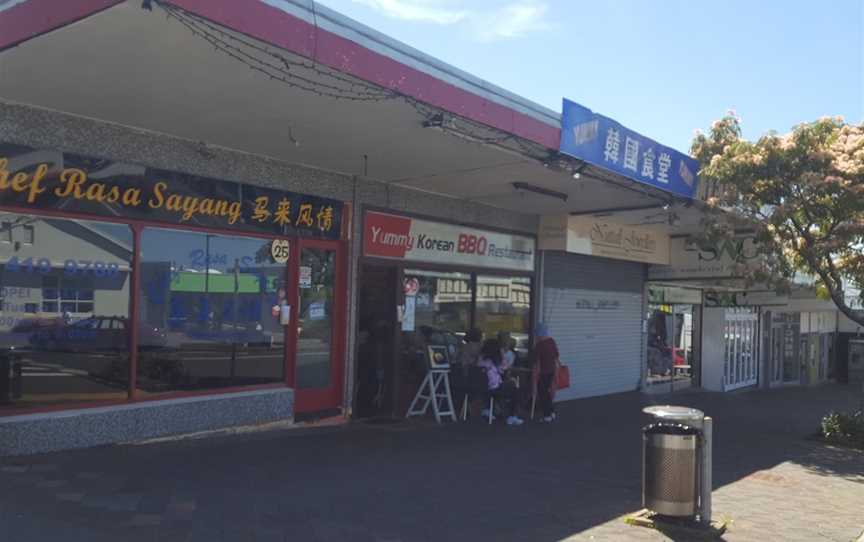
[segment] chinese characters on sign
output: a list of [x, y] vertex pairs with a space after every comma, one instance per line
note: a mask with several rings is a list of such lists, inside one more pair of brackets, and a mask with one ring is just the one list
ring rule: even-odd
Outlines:
[[170, 223], [234, 229], [258, 233], [338, 239], [341, 233], [342, 202], [334, 200], [215, 179], [203, 178], [131, 164], [121, 164], [58, 151], [45, 151], [17, 145], [0, 143], [0, 205], [29, 209], [68, 210], [74, 208], [75, 212], [96, 217], [104, 216]]
[[589, 109], [565, 99], [563, 109], [560, 151], [598, 167], [603, 168], [642, 183], [650, 185], [681, 196], [692, 198], [695, 193], [697, 182], [698, 163], [692, 158], [630, 130], [611, 119], [594, 113]]

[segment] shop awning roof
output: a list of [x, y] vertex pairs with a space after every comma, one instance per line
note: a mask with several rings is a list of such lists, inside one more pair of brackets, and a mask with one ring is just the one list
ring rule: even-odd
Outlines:
[[[29, 104], [155, 131], [328, 170], [364, 176], [391, 184], [529, 214], [585, 213], [618, 208], [659, 208], [669, 197], [662, 192], [588, 166], [578, 180], [557, 161], [560, 130], [559, 114], [421, 53], [314, 2], [295, 0], [152, 0], [153, 12], [142, 9], [142, 0], [65, 0], [63, 11], [47, 0], [9, 0], [0, 3], [0, 100]], [[516, 188], [518, 184], [541, 188], [541, 192]]]

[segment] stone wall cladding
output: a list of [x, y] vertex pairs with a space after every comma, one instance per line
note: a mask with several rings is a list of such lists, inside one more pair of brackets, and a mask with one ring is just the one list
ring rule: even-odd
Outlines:
[[56, 412], [0, 417], [0, 456], [23, 455], [125, 442], [131, 442], [165, 436], [293, 419], [294, 392], [287, 388], [274, 389], [182, 398]]

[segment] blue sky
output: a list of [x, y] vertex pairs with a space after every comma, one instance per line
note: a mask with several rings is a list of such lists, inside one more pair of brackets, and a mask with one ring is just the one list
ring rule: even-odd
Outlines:
[[784, 133], [797, 123], [828, 115], [840, 115], [856, 123], [864, 120], [864, 0], [770, 0], [622, 0], [600, 1], [572, 0], [322, 0], [324, 4], [431, 55], [559, 112], [562, 97], [570, 98], [641, 133], [680, 150], [687, 150], [695, 128], [705, 129], [731, 107], [742, 118], [745, 136], [752, 139], [771, 129]]

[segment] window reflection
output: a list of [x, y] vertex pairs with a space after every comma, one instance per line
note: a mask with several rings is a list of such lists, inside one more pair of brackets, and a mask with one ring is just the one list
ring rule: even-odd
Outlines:
[[333, 305], [335, 282], [335, 252], [331, 250], [304, 248], [301, 255], [299, 289], [300, 293], [299, 330], [297, 369], [297, 387], [303, 389], [319, 389], [331, 386], [331, 365]]
[[412, 270], [406, 270], [404, 275], [405, 281], [416, 281], [417, 289], [414, 301], [413, 329], [404, 330], [402, 345], [404, 350], [403, 355], [406, 368], [426, 371], [428, 352], [427, 347], [431, 345], [446, 346], [451, 362], [455, 362], [461, 352], [462, 340], [470, 326], [472, 294], [470, 274]]
[[516, 352], [524, 358], [529, 350], [530, 322], [531, 282], [529, 278], [520, 277], [492, 276], [477, 275], [476, 325], [488, 339], [508, 335], [515, 345]]
[[70, 220], [0, 213], [0, 405], [26, 407], [101, 400], [122, 400], [127, 397], [129, 357], [129, 292], [133, 234], [127, 226], [94, 221]]
[[279, 323], [278, 307], [285, 302], [284, 274], [286, 265], [277, 263], [272, 259], [269, 240], [163, 229], [148, 228], [141, 235], [141, 289], [138, 388], [145, 393], [175, 390], [198, 390], [284, 381], [284, 327]]

